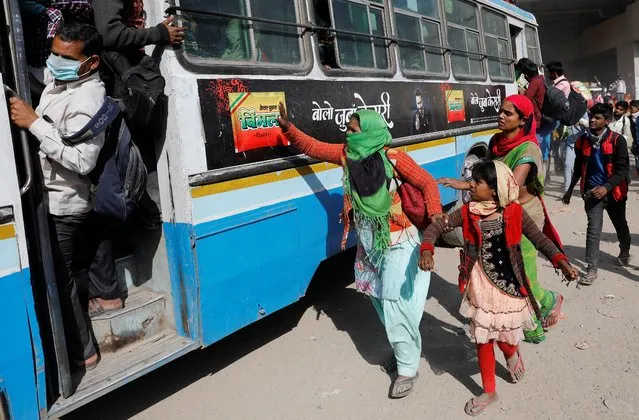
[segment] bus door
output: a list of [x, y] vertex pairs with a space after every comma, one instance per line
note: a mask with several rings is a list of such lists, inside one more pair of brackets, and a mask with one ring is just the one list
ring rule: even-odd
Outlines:
[[[0, 419], [37, 419], [46, 407], [46, 387], [44, 377], [44, 361], [31, 285], [31, 276], [22, 211], [20, 190], [6, 96], [4, 90], [0, 90], [0, 160], [3, 164], [0, 168], [0, 329], [2, 336], [0, 350]], [[0, 84], [6, 80], [0, 72]]]
[[70, 396], [73, 392], [73, 384], [68, 360], [53, 264], [46, 205], [44, 199], [37, 149], [26, 131], [11, 125], [7, 109], [8, 96], [17, 96], [31, 103], [31, 98], [22, 18], [17, 0], [4, 0], [1, 8], [3, 30], [0, 36], [3, 60], [0, 60], [4, 86], [10, 87], [4, 89], [0, 108], [6, 117], [6, 126], [1, 126], [3, 139], [12, 147], [12, 158], [3, 159], [2, 178], [7, 179], [10, 171], [13, 176], [12, 186], [19, 200], [12, 204], [16, 220], [18, 236], [25, 245], [20, 248], [20, 262], [27, 266], [28, 302], [33, 302], [34, 310], [30, 318], [32, 335], [37, 338], [37, 348], [38, 396], [40, 408], [45, 413], [50, 399], [57, 395]]

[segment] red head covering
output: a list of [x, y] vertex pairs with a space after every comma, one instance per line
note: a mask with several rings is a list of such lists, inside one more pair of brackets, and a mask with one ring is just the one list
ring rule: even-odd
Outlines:
[[529, 98], [523, 95], [512, 95], [506, 98], [504, 102], [508, 102], [512, 103], [514, 107], [522, 113], [527, 120], [525, 125], [514, 137], [509, 139], [502, 133], [496, 134], [492, 139], [490, 143], [490, 149], [493, 155], [499, 157], [504, 156], [512, 150], [525, 142], [533, 142], [538, 145], [539, 144], [536, 137], [536, 124], [534, 114], [534, 107]]

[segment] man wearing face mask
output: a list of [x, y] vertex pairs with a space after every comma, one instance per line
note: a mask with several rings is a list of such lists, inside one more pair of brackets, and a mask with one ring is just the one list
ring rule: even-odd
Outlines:
[[62, 26], [54, 37], [51, 47], [51, 53], [46, 63], [54, 81], [45, 87], [39, 105], [35, 111], [24, 101], [15, 97], [11, 99], [11, 119], [18, 127], [29, 130], [38, 141], [52, 236], [52, 247], [70, 362], [77, 368], [89, 370], [97, 364], [98, 358], [78, 295], [75, 280], [71, 274], [87, 268], [90, 279], [89, 293], [103, 296], [98, 300], [103, 309], [116, 309], [123, 306], [117, 288], [117, 280], [110, 241], [104, 241], [95, 245], [97, 249], [89, 262], [78, 256], [88, 252], [81, 238], [93, 238], [101, 236], [92, 208], [91, 193], [92, 184], [88, 175], [96, 166], [99, 153], [105, 142], [105, 135], [101, 134], [87, 141], [74, 144], [65, 143], [63, 137], [70, 136], [80, 131], [100, 109], [105, 99], [105, 87], [98, 74], [102, 44], [102, 38], [95, 28], [87, 24], [71, 23]]

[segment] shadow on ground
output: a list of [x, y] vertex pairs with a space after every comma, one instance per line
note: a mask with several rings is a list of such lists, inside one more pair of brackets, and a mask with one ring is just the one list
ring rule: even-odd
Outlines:
[[[64, 418], [65, 420], [96, 419], [114, 420], [130, 418], [206, 376], [213, 375], [247, 355], [292, 330], [307, 310], [313, 308], [318, 316], [327, 315], [338, 329], [347, 333], [361, 356], [375, 370], [392, 358], [392, 351], [387, 341], [384, 329], [369, 299], [364, 295], [347, 286], [353, 282], [352, 271], [354, 252], [346, 252], [320, 267], [305, 297], [297, 303], [245, 328], [205, 349], [193, 352], [77, 410]], [[434, 375], [449, 373], [473, 393], [481, 394], [481, 387], [470, 377], [478, 373], [474, 344], [468, 338], [464, 329], [440, 320], [425, 312], [422, 322], [423, 355]], [[433, 273], [429, 298], [426, 308], [436, 300], [440, 304], [457, 319], [462, 321], [458, 311], [460, 296], [456, 286]], [[497, 374], [505, 379], [509, 378], [506, 369], [498, 364]]]

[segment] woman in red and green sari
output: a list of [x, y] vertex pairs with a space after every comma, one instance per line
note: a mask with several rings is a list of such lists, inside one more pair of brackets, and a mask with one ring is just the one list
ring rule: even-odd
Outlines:
[[[536, 128], [533, 104], [524, 95], [513, 95], [506, 98], [500, 110], [498, 125], [501, 132], [493, 136], [489, 144], [488, 158], [505, 163], [513, 172], [520, 186], [519, 202], [541, 231], [542, 230], [562, 249], [561, 242], [548, 217], [543, 201], [544, 184], [541, 169], [543, 168], [541, 151], [536, 138]], [[526, 342], [540, 343], [545, 340], [544, 330], [553, 326], [558, 322], [564, 297], [559, 293], [542, 288], [539, 282], [537, 272], [537, 250], [527, 238], [522, 237], [522, 252], [526, 274], [529, 278], [534, 296], [540, 305], [542, 319], [537, 321], [535, 330], [525, 332]], [[467, 182], [451, 179], [440, 179], [439, 184], [462, 190], [470, 189]]]

